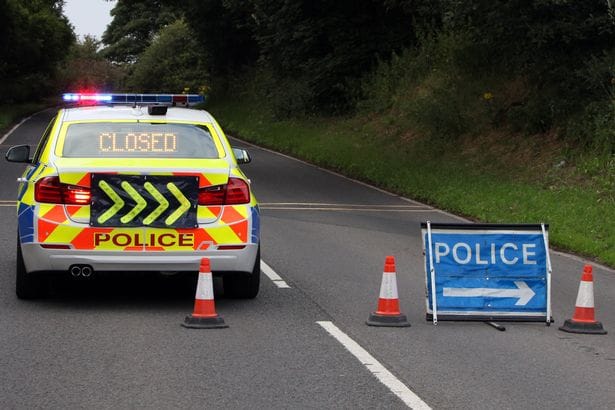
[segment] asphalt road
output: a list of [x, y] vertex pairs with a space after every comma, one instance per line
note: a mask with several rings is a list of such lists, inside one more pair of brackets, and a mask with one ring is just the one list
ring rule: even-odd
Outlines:
[[[266, 150], [248, 146], [254, 162], [243, 167], [262, 206], [262, 257], [289, 287], [279, 287], [264, 275], [260, 295], [252, 301], [225, 299], [220, 284], [216, 283], [216, 308], [231, 327], [219, 330], [190, 330], [179, 327], [185, 315], [193, 311], [193, 281], [189, 278], [106, 278], [88, 282], [61, 281], [54, 286], [48, 299], [20, 302], [13, 293], [16, 225], [14, 202], [17, 179], [24, 166], [1, 161], [0, 212], [4, 227], [0, 231], [0, 408], [405, 408], [405, 403], [369, 371], [376, 366], [363, 364], [318, 322], [330, 322], [350, 337], [431, 408], [554, 408], [613, 408], [615, 401], [615, 271], [594, 267], [596, 313], [610, 334], [598, 336], [563, 333], [556, 328], [572, 314], [584, 261], [552, 251], [554, 326], [537, 323], [507, 324], [505, 333], [482, 323], [440, 322], [437, 327], [425, 320], [425, 284], [419, 223], [425, 221], [458, 222], [460, 218], [375, 189]], [[407, 328], [375, 328], [364, 325], [369, 313], [376, 308], [385, 255], [395, 255], [401, 308], [413, 326]], [[35, 144], [54, 111], [34, 115], [0, 144], [3, 156], [8, 146], [23, 143]]]

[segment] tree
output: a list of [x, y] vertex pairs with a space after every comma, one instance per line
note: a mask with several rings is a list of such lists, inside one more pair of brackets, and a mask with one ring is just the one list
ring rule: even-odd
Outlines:
[[180, 92], [187, 88], [194, 92], [206, 86], [207, 70], [198, 44], [186, 23], [182, 20], [178, 20], [163, 28], [151, 44], [140, 56], [134, 65], [134, 69], [129, 80], [129, 86], [137, 92], [166, 92], [171, 93]]
[[469, 39], [466, 47], [459, 52], [458, 65], [465, 69], [466, 75], [476, 77], [487, 74], [496, 75], [503, 79], [522, 78], [526, 86], [525, 99], [516, 103], [528, 123], [534, 123], [532, 131], [545, 131], [559, 120], [565, 119], [591, 101], [605, 98], [604, 90], [613, 77], [613, 67], [608, 65], [608, 55], [615, 54], [615, 23], [606, 1], [548, 0], [444, 0], [444, 31], [455, 34], [462, 34]]
[[104, 55], [113, 62], [122, 63], [134, 63], [139, 55], [150, 45], [158, 31], [165, 26], [175, 21], [181, 16], [181, 12], [177, 7], [174, 1], [164, 0], [118, 0], [115, 7], [110, 11], [113, 18], [102, 36], [102, 42], [107, 46], [103, 51]]
[[243, 67], [254, 65], [258, 57], [258, 46], [253, 34], [253, 9], [252, 0], [186, 0], [178, 3], [178, 7], [182, 9], [186, 21], [190, 26], [207, 58], [210, 72], [215, 76], [226, 75], [240, 71]]
[[70, 91], [87, 91], [91, 92], [110, 91], [115, 91], [120, 90], [124, 75], [122, 68], [106, 60], [99, 51], [100, 47], [100, 42], [94, 37], [86, 35], [83, 41], [79, 41], [71, 47], [68, 57], [62, 66], [59, 77], [59, 81], [63, 90]]
[[63, 0], [33, 0], [25, 2], [17, 0], [2, 0], [0, 7], [4, 12], [0, 17], [0, 54], [2, 58], [0, 62], [0, 100], [9, 101], [16, 101], [39, 97], [46, 94], [50, 91], [57, 66], [66, 57], [68, 49], [74, 41], [74, 35], [71, 27], [67, 19], [62, 13]]
[[311, 101], [305, 101], [312, 107], [324, 111], [337, 110], [346, 108], [354, 91], [352, 83], [371, 69], [379, 59], [388, 59], [392, 52], [416, 44], [411, 16], [405, 8], [396, 4], [385, 6], [382, 0], [366, 0], [358, 2], [351, 0], [340, 0], [333, 2], [326, 0], [284, 0], [276, 2], [265, 0], [254, 0], [255, 36], [259, 46], [261, 63], [271, 68], [276, 78], [289, 79], [304, 79], [311, 94]]

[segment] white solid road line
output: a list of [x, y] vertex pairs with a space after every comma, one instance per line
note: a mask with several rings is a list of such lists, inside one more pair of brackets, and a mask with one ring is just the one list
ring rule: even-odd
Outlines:
[[431, 409], [425, 402], [391, 373], [368, 352], [330, 321], [316, 321], [322, 327], [332, 336], [337, 340], [367, 368], [371, 373], [393, 393], [405, 403], [409, 408], [422, 410]]
[[46, 110], [41, 110], [27, 117], [22, 119], [19, 123], [14, 126], [6, 133], [0, 138], [0, 145], [3, 144], [6, 139], [20, 126], [25, 122], [30, 119], [34, 116]]
[[260, 266], [262, 272], [279, 288], [290, 288], [290, 287], [274, 270], [261, 259]]

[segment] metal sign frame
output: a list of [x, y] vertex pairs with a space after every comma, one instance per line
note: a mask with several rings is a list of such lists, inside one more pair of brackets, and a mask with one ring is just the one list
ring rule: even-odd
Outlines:
[[[440, 320], [465, 321], [516, 321], [545, 322], [549, 325], [552, 321], [551, 298], [551, 280], [552, 268], [549, 253], [548, 224], [486, 224], [432, 223], [428, 221], [421, 224], [424, 257], [426, 296], [426, 318], [436, 324]], [[460, 253], [463, 257], [463, 262], [469, 265], [445, 263], [439, 266], [442, 253], [440, 248], [448, 246], [445, 242], [434, 243], [434, 238], [455, 238], [474, 240], [476, 264], [470, 264], [472, 247], [468, 244], [460, 241], [460, 248], [468, 250], [466, 254]], [[521, 260], [531, 266], [515, 267], [504, 256], [516, 249], [526, 250], [525, 246], [533, 251], [526, 253], [538, 260]], [[485, 288], [444, 287], [445, 280], [457, 285], [470, 281], [475, 287], [477, 283], [508, 284], [502, 288], [493, 287]], [[496, 238], [504, 238], [510, 240], [525, 238], [532, 241], [519, 247], [512, 243], [507, 243], [497, 249]], [[449, 300], [461, 301], [468, 300], [471, 307], [451, 308], [451, 302], [442, 302], [445, 296]], [[490, 239], [492, 243], [486, 252], [480, 251], [479, 244], [486, 245]], [[434, 253], [439, 258], [434, 264]], [[477, 307], [482, 302], [487, 306]], [[498, 265], [498, 254], [502, 260]], [[440, 246], [437, 251], [434, 246]], [[514, 305], [509, 304], [516, 301]]]

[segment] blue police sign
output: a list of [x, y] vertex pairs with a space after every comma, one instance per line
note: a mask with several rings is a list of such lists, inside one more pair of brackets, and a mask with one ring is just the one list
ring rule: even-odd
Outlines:
[[545, 321], [550, 323], [550, 262], [548, 250], [548, 225], [443, 224], [428, 223], [421, 223], [425, 258], [427, 320], [441, 320], [495, 320], [522, 321]]

